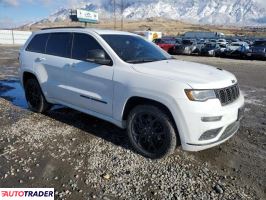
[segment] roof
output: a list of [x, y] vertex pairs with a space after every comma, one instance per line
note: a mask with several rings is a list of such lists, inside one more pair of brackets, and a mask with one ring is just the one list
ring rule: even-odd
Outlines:
[[56, 27], [54, 28], [45, 28], [41, 30], [36, 32], [37, 33], [43, 33], [60, 32], [92, 32], [96, 33], [100, 35], [110, 34], [125, 35], [134, 35], [133, 33], [125, 32], [125, 31], [107, 30], [93, 28], [75, 27]]

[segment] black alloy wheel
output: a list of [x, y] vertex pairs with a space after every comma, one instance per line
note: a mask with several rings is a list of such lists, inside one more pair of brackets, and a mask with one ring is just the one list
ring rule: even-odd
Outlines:
[[51, 108], [51, 104], [47, 102], [43, 94], [40, 86], [37, 80], [33, 78], [27, 80], [24, 86], [25, 90], [25, 94], [28, 105], [30, 110], [31, 110], [38, 113], [43, 113], [47, 111]]
[[131, 111], [128, 122], [128, 135], [131, 142], [135, 150], [146, 157], [156, 159], [161, 158], [173, 153], [176, 147], [176, 134], [174, 128], [170, 119], [168, 115], [155, 106], [144, 105], [142, 106], [138, 106]]

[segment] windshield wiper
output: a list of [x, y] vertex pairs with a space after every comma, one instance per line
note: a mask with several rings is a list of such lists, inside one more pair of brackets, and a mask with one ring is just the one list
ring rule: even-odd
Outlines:
[[154, 62], [159, 61], [161, 60], [151, 59], [136, 59], [134, 60], [126, 60], [126, 62], [131, 63], [135, 63], [133, 64], [139, 63]]
[[169, 57], [171, 58], [157, 59], [140, 59], [130, 60], [126, 60], [126, 62], [131, 63], [135, 63], [133, 64], [140, 63], [154, 62], [166, 60], [177, 59], [173, 57]]

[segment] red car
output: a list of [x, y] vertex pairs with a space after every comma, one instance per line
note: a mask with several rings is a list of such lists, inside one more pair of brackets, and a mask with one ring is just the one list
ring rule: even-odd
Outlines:
[[153, 42], [159, 46], [167, 52], [171, 54], [173, 54], [176, 42], [176, 40], [172, 38], [158, 38], [160, 39], [155, 39]]

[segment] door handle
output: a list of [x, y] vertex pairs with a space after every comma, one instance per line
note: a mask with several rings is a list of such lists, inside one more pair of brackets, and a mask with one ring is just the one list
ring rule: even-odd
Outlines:
[[43, 57], [39, 57], [36, 59], [36, 63], [37, 62], [45, 61], [47, 59]]

